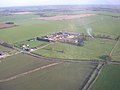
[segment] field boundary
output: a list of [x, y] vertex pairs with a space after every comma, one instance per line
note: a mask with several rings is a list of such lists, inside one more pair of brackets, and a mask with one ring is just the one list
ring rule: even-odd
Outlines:
[[96, 68], [91, 74], [88, 78], [87, 82], [86, 83], [83, 87], [82, 90], [89, 90], [90, 86], [91, 87], [98, 77], [104, 65], [103, 61], [102, 63], [100, 62]]
[[119, 42], [120, 38], [119, 38], [110, 52], [109, 55], [111, 57], [114, 50]]

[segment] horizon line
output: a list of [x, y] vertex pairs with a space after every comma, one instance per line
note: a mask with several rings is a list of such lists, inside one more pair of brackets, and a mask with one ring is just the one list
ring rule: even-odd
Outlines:
[[0, 8], [4, 8], [15, 7], [33, 7], [37, 6], [35, 7], [40, 6], [76, 6], [74, 5], [79, 6], [83, 6], [87, 5], [90, 6], [91, 5], [98, 6], [107, 5], [105, 6], [109, 5], [113, 6], [111, 5], [116, 6], [120, 5], [120, 4], [55, 4], [51, 5], [47, 4], [49, 5], [22, 5], [18, 6], [20, 5], [16, 6], [18, 5], [10, 6], [1, 6]]

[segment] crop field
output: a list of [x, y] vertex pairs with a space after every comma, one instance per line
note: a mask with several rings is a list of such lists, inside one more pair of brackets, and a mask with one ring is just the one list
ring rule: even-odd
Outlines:
[[94, 84], [93, 85], [90, 90], [119, 90], [120, 89], [120, 85], [119, 80], [120, 82], [119, 74], [120, 76], [120, 65], [106, 65], [103, 69], [101, 73]]
[[84, 45], [85, 46], [77, 46], [68, 44], [60, 43], [55, 43], [51, 45], [49, 45], [49, 46], [39, 50], [35, 51], [35, 53], [45, 56], [49, 57], [58, 58], [74, 59], [83, 59], [87, 60], [92, 59], [92, 60], [97, 59], [101, 59], [99, 58], [103, 55], [108, 55], [113, 47], [115, 42], [117, 41], [110, 40], [94, 39], [92, 40], [86, 41]]
[[31, 74], [29, 74], [23, 77], [17, 78], [17, 79], [6, 82], [0, 84], [0, 89], [5, 90], [27, 90], [25, 89], [32, 90], [40, 90], [38, 89], [43, 90], [79, 90], [81, 88], [85, 81], [96, 66], [95, 64], [90, 63], [86, 63], [82, 62], [84, 63], [64, 63], [57, 65], [53, 67], [48, 68], [40, 71], [35, 72]]
[[0, 64], [0, 79], [4, 79], [18, 74], [31, 70], [45, 65], [53, 63], [52, 61], [50, 62], [51, 61], [46, 61], [42, 60], [29, 56], [23, 54], [19, 54], [14, 56], [13, 56], [3, 59], [1, 59], [2, 62]]

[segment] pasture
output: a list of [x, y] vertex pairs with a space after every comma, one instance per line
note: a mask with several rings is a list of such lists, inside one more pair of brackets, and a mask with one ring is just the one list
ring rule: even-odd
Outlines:
[[42, 41], [34, 40], [25, 40], [27, 41], [23, 41], [15, 43], [14, 43], [16, 46], [20, 48], [24, 45], [29, 45], [29, 49], [30, 48], [40, 47], [45, 45], [49, 43], [49, 42]]
[[84, 46], [78, 46], [62, 43], [55, 43], [51, 45], [49, 45], [49, 46], [42, 49], [38, 50], [33, 53], [35, 53], [45, 56], [55, 58], [60, 58], [71, 59], [92, 60], [101, 60], [100, 56], [101, 58], [104, 55], [109, 55], [110, 52], [114, 45], [115, 42], [117, 42], [112, 40], [96, 39], [91, 39], [93, 40], [85, 41]]

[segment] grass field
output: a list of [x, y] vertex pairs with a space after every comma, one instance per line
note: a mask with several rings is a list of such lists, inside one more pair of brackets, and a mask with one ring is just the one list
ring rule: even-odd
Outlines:
[[101, 59], [99, 58], [103, 55], [108, 55], [113, 47], [115, 42], [117, 41], [110, 40], [94, 39], [92, 40], [86, 41], [84, 45], [85, 46], [79, 46], [71, 45], [63, 43], [57, 43], [50, 45], [49, 46], [39, 50], [35, 51], [35, 53], [45, 56], [49, 57], [58, 58], [74, 59], [88, 59], [86, 60], [93, 59]]
[[16, 46], [21, 47], [23, 45], [29, 45], [30, 48], [38, 47], [48, 44], [50, 42], [41, 41], [35, 40], [31, 41], [25, 40], [27, 41], [23, 41], [21, 42], [15, 43]]
[[31, 20], [31, 18], [33, 18], [37, 17], [35, 18], [39, 17], [39, 16], [31, 14], [26, 14], [28, 15], [14, 15], [4, 16], [0, 17], [0, 21], [6, 22], [7, 21], [12, 21], [16, 23], [17, 24], [25, 22], [29, 20]]
[[86, 63], [82, 62], [84, 63], [63, 63], [56, 66], [52, 67], [39, 71], [33, 73], [20, 78], [18, 78], [14, 80], [2, 83], [0, 83], [0, 89], [3, 90], [79, 90], [83, 84], [85, 80], [93, 70], [94, 69], [96, 65], [90, 63]]
[[15, 75], [21, 73], [28, 71], [32, 69], [36, 69], [35, 68], [43, 66], [54, 62], [50, 61], [52, 62], [48, 61], [41, 60], [30, 56], [29, 56], [22, 54], [17, 54], [19, 55], [12, 56], [5, 59], [1, 59], [2, 62], [0, 64], [0, 79], [2, 79], [10, 77]]
[[119, 90], [120, 88], [120, 82], [119, 84], [120, 80], [119, 76], [120, 74], [120, 65], [108, 65], [104, 66], [104, 67], [101, 73], [96, 81], [93, 85], [90, 90]]

